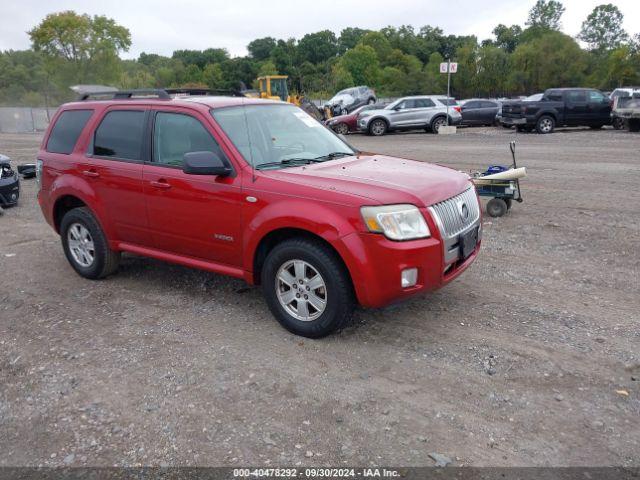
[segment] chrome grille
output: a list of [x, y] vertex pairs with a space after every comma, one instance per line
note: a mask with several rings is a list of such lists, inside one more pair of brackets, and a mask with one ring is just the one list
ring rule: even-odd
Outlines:
[[[473, 224], [478, 220], [480, 213], [479, 205], [474, 187], [470, 187], [465, 191], [442, 202], [433, 205], [429, 208], [435, 216], [442, 235], [445, 237], [450, 238], [457, 235]], [[467, 206], [469, 213], [466, 219], [462, 216], [462, 204]]]

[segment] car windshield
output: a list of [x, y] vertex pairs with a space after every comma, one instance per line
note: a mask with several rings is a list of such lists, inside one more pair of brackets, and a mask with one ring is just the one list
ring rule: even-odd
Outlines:
[[214, 109], [210, 112], [228, 136], [247, 162], [257, 168], [277, 168], [326, 160], [355, 154], [354, 150], [312, 117], [297, 107], [286, 104], [249, 105]]

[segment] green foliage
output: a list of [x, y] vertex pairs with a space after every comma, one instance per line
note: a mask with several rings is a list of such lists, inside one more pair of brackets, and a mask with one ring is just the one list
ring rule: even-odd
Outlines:
[[380, 71], [380, 66], [376, 52], [370, 45], [358, 44], [355, 48], [348, 50], [342, 57], [339, 62], [350, 75], [356, 85], [369, 85], [378, 86]]
[[623, 19], [623, 15], [619, 9], [613, 4], [607, 4], [596, 6], [583, 23], [579, 38], [588, 44], [591, 49], [599, 52], [619, 48], [623, 42], [628, 41], [628, 35], [622, 27]]
[[390, 26], [374, 31], [353, 27], [344, 28], [338, 37], [330, 30], [309, 33], [298, 40], [266, 37], [256, 39], [247, 44], [248, 56], [231, 58], [224, 48], [206, 48], [202, 50], [177, 50], [170, 56], [142, 52], [136, 60], [123, 60], [118, 55], [130, 47], [131, 37], [128, 30], [107, 17], [82, 15], [71, 11], [50, 14], [29, 32], [33, 48], [29, 50], [0, 52], [0, 105], [55, 105], [73, 98], [68, 86], [79, 83], [100, 83], [125, 88], [204, 86], [215, 89], [235, 89], [243, 85], [251, 87], [259, 75], [280, 74], [289, 75], [290, 91], [325, 98], [344, 88], [360, 85], [375, 87], [381, 96], [400, 96], [412, 94], [445, 94], [448, 76], [439, 73], [439, 64], [447, 59], [458, 62], [458, 73], [452, 76], [452, 94], [460, 99], [475, 96], [507, 96], [539, 92], [549, 87], [586, 86], [611, 89], [617, 86], [640, 83], [640, 34], [630, 39], [621, 28], [622, 14], [611, 4], [597, 6], [583, 24], [580, 39], [589, 44], [590, 51], [582, 50], [573, 38], [558, 32], [564, 8], [560, 2], [553, 0], [538, 0], [531, 10], [524, 30], [518, 25], [497, 25], [493, 31], [494, 37], [481, 42], [474, 36], [445, 35], [440, 28], [428, 25], [416, 28], [410, 25]]
[[535, 28], [550, 30], [559, 30], [561, 26], [560, 20], [565, 10], [565, 8], [560, 1], [553, 0], [537, 0], [535, 5], [530, 11], [526, 25]]
[[512, 53], [518, 45], [520, 41], [522, 33], [522, 28], [518, 25], [513, 25], [508, 27], [500, 23], [492, 32], [496, 36], [495, 45], [508, 53]]
[[34, 50], [53, 60], [64, 60], [59, 65], [65, 69], [64, 75], [71, 81], [83, 83], [91, 82], [106, 75], [111, 80], [117, 77], [120, 64], [118, 55], [119, 51], [127, 51], [131, 44], [130, 32], [124, 27], [117, 25], [114, 20], [101, 16], [79, 15], [72, 11], [48, 14], [41, 23], [28, 32], [32, 42]]
[[569, 36], [556, 31], [547, 31], [546, 33], [531, 41], [518, 46], [511, 58], [511, 69], [510, 84], [511, 90], [527, 92], [540, 92], [552, 87], [568, 87], [581, 85], [585, 79], [588, 63], [588, 54], [582, 50], [575, 40]]
[[276, 39], [271, 37], [264, 37], [252, 41], [248, 44], [247, 49], [250, 55], [254, 60], [259, 61], [264, 61], [269, 59], [277, 45]]
[[297, 50], [301, 61], [307, 61], [313, 63], [320, 63], [328, 60], [336, 55], [338, 51], [338, 43], [335, 34], [329, 30], [325, 30], [319, 32], [308, 34], [302, 37], [297, 46]]

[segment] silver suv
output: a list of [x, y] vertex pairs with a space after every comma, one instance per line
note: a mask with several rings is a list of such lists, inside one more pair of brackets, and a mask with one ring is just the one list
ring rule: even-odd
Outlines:
[[432, 96], [414, 96], [401, 98], [393, 102], [383, 109], [369, 110], [362, 113], [358, 116], [357, 125], [359, 130], [375, 136], [379, 136], [394, 130], [424, 129], [438, 134], [439, 128], [447, 124], [447, 103], [449, 116], [449, 125], [458, 125], [462, 119], [459, 107], [454, 99], [443, 96]]

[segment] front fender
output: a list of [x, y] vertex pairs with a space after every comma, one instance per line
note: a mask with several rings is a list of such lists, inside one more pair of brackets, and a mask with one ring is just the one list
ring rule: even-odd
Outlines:
[[247, 280], [254, 284], [253, 273], [253, 263], [259, 244], [269, 233], [282, 229], [294, 229], [307, 231], [320, 237], [332, 245], [342, 257], [344, 249], [340, 238], [358, 230], [359, 212], [358, 208], [336, 204], [325, 204], [310, 200], [287, 198], [266, 206], [260, 209], [256, 206], [255, 212], [248, 212], [246, 225], [243, 234], [244, 270], [249, 273]]

